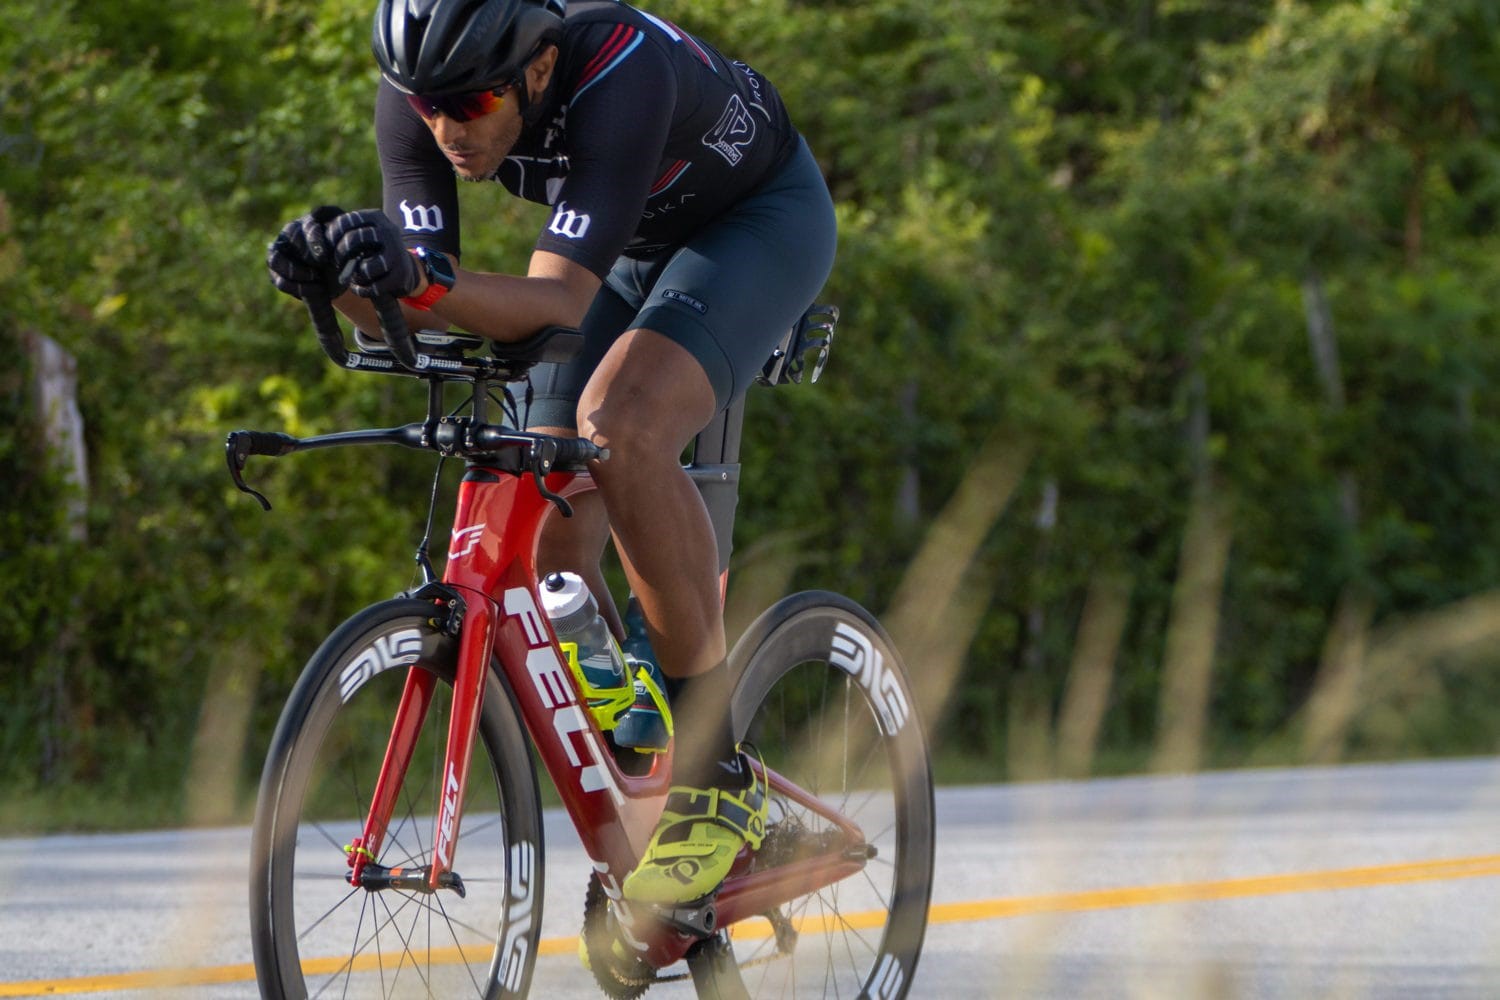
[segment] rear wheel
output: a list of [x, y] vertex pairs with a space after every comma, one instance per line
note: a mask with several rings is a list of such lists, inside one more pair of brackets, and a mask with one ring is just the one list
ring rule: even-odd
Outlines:
[[452, 867], [463, 883], [431, 892], [396, 883], [377, 889], [349, 885], [346, 848], [360, 835], [409, 669], [429, 672], [439, 682], [377, 864], [408, 872], [432, 864], [434, 816], [439, 800], [457, 642], [434, 627], [434, 604], [408, 599], [373, 606], [342, 625], [310, 660], [283, 711], [262, 776], [252, 850], [251, 919], [257, 977], [264, 997], [522, 997], [528, 990], [541, 927], [542, 845], [536, 778], [513, 702], [493, 671], [488, 671], [478, 740], [470, 769]]
[[[730, 661], [738, 679], [734, 701], [735, 730], [762, 754], [766, 765], [857, 824], [875, 853], [859, 873], [786, 904], [762, 918], [743, 921], [698, 948], [689, 960], [701, 998], [862, 996], [887, 1000], [907, 995], [925, 934], [934, 852], [934, 806], [929, 761], [905, 668], [879, 623], [859, 605], [835, 593], [809, 592], [788, 597], [763, 614], [736, 646]], [[842, 835], [822, 813], [773, 790], [766, 834], [755, 864], [775, 864]]]

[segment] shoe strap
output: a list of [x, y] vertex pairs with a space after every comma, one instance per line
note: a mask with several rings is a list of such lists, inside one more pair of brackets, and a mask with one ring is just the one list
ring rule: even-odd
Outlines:
[[752, 777], [751, 786], [740, 793], [717, 787], [706, 789], [678, 786], [671, 787], [666, 803], [664, 815], [672, 824], [702, 820], [711, 821], [738, 834], [755, 850], [759, 847], [765, 835], [766, 813], [765, 785]]

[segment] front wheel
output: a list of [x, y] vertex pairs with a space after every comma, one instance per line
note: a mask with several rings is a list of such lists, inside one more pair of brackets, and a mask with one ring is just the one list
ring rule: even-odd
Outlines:
[[529, 985], [541, 927], [542, 841], [536, 777], [514, 704], [493, 669], [487, 672], [482, 714], [452, 861], [461, 883], [430, 892], [397, 882], [375, 889], [349, 885], [346, 850], [361, 832], [409, 670], [427, 672], [439, 681], [379, 857], [373, 859], [384, 868], [411, 871], [431, 864], [434, 818], [439, 804], [457, 641], [435, 627], [433, 603], [402, 598], [370, 607], [341, 626], [312, 657], [287, 702], [269, 751], [259, 792], [252, 849], [251, 902], [252, 944], [262, 997], [299, 999], [311, 996], [522, 998]]
[[[859, 826], [874, 854], [859, 873], [782, 906], [759, 919], [743, 921], [698, 949], [690, 961], [701, 998], [856, 996], [890, 1000], [908, 995], [925, 933], [934, 855], [934, 804], [929, 758], [905, 668], [886, 633], [872, 615], [851, 600], [829, 592], [805, 592], [788, 597], [763, 614], [736, 645], [729, 661], [738, 678], [733, 702], [736, 735], [751, 742], [768, 766]], [[804, 845], [838, 835], [824, 815], [777, 793], [773, 785], [765, 839], [757, 855], [758, 862], [775, 865], [778, 851], [790, 858]]]

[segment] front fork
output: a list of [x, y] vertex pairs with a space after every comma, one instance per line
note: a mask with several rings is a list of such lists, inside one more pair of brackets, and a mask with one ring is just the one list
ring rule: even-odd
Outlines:
[[[465, 794], [482, 705], [485, 677], [492, 654], [497, 608], [487, 596], [469, 590], [456, 608], [450, 603], [450, 616], [457, 614], [462, 622], [440, 800], [433, 838], [433, 861], [426, 871], [426, 887], [431, 891], [453, 885], [445, 876], [451, 871], [455, 838]], [[366, 870], [383, 872], [376, 863], [434, 694], [437, 678], [429, 671], [415, 667], [409, 671], [363, 831], [346, 849], [350, 885], [366, 885]]]

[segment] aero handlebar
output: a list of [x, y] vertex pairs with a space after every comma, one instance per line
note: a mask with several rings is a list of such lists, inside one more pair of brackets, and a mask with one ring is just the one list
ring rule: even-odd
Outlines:
[[[402, 366], [411, 371], [417, 371], [426, 367], [421, 360], [398, 300], [387, 295], [372, 299], [384, 340]], [[350, 354], [345, 343], [340, 323], [329, 299], [321, 296], [310, 296], [305, 301], [320, 344], [329, 358], [339, 367], [350, 367]]]
[[483, 422], [481, 404], [489, 381], [517, 378], [538, 361], [559, 361], [575, 353], [582, 339], [576, 331], [552, 326], [524, 341], [496, 346], [496, 358], [462, 356], [462, 352], [436, 355], [419, 351], [396, 298], [382, 297], [373, 301], [383, 337], [394, 357], [349, 352], [335, 311], [328, 297], [311, 297], [305, 301], [323, 352], [339, 367], [413, 375], [431, 380], [436, 393], [446, 380], [475, 382], [475, 417], [444, 416], [438, 405], [439, 396], [430, 396], [427, 420], [391, 428], [355, 430], [301, 438], [278, 432], [239, 430], [230, 433], [226, 441], [226, 456], [232, 480], [241, 491], [251, 494], [269, 511], [269, 501], [243, 481], [243, 471], [250, 455], [278, 457], [305, 450], [346, 445], [393, 444], [455, 457], [494, 459], [496, 464], [517, 473], [532, 473], [543, 495], [567, 511], [567, 503], [547, 490], [542, 478], [556, 470], [582, 471], [591, 461], [608, 459], [608, 451], [584, 439], [550, 437]]

